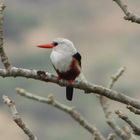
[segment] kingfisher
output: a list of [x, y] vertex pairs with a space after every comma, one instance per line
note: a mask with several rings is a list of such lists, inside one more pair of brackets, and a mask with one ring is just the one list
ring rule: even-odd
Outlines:
[[52, 51], [50, 56], [51, 62], [58, 76], [57, 80], [58, 79], [59, 80], [63, 79], [68, 81], [68, 85], [66, 87], [66, 96], [67, 100], [71, 101], [73, 97], [73, 87], [71, 85], [74, 80], [80, 75], [81, 71], [81, 56], [79, 52], [76, 49], [74, 45], [70, 40], [63, 38], [57, 38], [55, 39], [49, 43], [41, 45], [39, 45], [36, 47], [43, 48], [52, 48]]

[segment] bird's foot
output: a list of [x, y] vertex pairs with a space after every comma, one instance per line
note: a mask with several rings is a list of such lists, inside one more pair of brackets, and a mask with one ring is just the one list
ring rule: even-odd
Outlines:
[[57, 82], [58, 81], [62, 79], [58, 74], [57, 78]]
[[71, 86], [73, 82], [73, 80], [68, 80], [67, 83], [68, 86]]
[[39, 70], [38, 69], [37, 74], [38, 76], [44, 78], [47, 76], [45, 71]]

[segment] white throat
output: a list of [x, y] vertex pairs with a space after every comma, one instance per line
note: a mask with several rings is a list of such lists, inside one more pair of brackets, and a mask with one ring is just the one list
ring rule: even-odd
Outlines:
[[70, 65], [72, 61], [72, 55], [71, 55], [67, 53], [63, 53], [53, 50], [50, 57], [51, 59], [51, 61], [54, 66], [58, 71], [59, 69], [59, 72], [65, 72], [69, 70], [70, 69]]

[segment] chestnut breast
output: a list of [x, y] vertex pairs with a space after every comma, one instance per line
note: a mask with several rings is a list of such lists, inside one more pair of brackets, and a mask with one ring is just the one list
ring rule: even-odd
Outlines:
[[70, 68], [66, 71], [65, 72], [61, 72], [55, 68], [55, 69], [57, 73], [60, 77], [61, 78], [67, 80], [75, 80], [76, 78], [77, 77], [78, 77], [81, 71], [81, 68], [78, 61], [74, 58], [73, 57], [71, 64], [70, 63]]

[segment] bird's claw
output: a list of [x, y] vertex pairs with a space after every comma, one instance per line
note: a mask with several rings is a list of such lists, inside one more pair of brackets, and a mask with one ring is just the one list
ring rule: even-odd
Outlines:
[[57, 76], [57, 81], [61, 80], [62, 78], [59, 76]]
[[68, 80], [67, 83], [68, 86], [71, 86], [73, 82], [73, 80]]
[[40, 77], [44, 77], [42, 78], [46, 77], [46, 72], [41, 70], [39, 70], [38, 72], [37, 70], [37, 75]]

